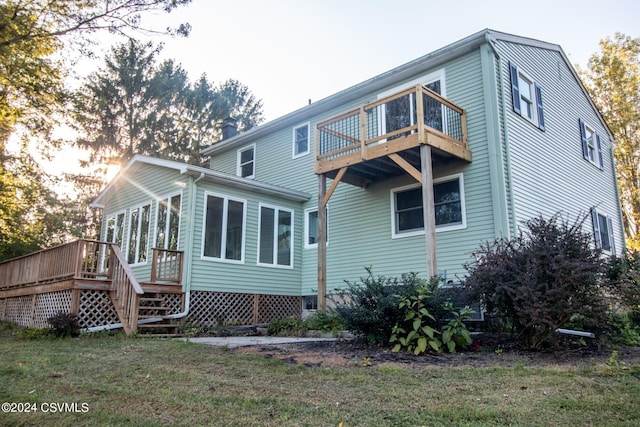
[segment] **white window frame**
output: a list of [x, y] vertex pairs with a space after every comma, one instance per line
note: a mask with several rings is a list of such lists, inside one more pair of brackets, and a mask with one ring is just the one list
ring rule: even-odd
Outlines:
[[[461, 214], [462, 220], [461, 224], [443, 225], [436, 225], [436, 233], [442, 232], [459, 230], [467, 228], [466, 210], [466, 206], [464, 186], [464, 176], [462, 172], [438, 178], [433, 181], [434, 186], [440, 183], [458, 180], [460, 195]], [[421, 184], [413, 184], [391, 189], [390, 193], [391, 221], [391, 232], [393, 239], [424, 235], [424, 228], [412, 231], [404, 232], [397, 232], [396, 221], [396, 193], [421, 187]]]
[[[119, 211], [107, 215], [105, 224], [104, 241], [110, 243], [117, 245], [121, 251], [124, 251], [125, 237], [127, 234], [126, 224], [127, 220], [126, 209]], [[107, 270], [109, 259], [108, 261], [107, 253], [108, 253], [105, 247], [103, 247], [100, 255], [101, 257], [101, 265], [103, 270]], [[114, 234], [111, 240], [108, 239], [109, 225], [109, 221], [114, 218]], [[122, 215], [122, 235], [118, 236], [117, 232], [118, 226], [118, 222], [117, 220], [120, 215]], [[118, 242], [118, 238], [120, 238], [120, 242]]]
[[[304, 214], [304, 248], [309, 249], [318, 248], [318, 243], [309, 244], [310, 233], [309, 214], [313, 212], [318, 212], [318, 206], [310, 208], [305, 209]], [[327, 231], [326, 229], [327, 247], [329, 244], [329, 206], [326, 206], [326, 213]]]
[[[307, 122], [293, 127], [292, 134], [292, 157], [293, 159], [307, 155], [310, 153], [311, 141], [311, 129], [310, 122]], [[301, 151], [303, 152], [296, 153], [297, 144], [296, 135], [296, 130], [304, 127], [308, 128], [307, 129], [307, 147], [306, 151]]]
[[[247, 200], [223, 194], [213, 192], [205, 191], [204, 195], [201, 249], [201, 259], [211, 261], [235, 264], [244, 264], [245, 260], [246, 240]], [[221, 257], [216, 257], [205, 255], [205, 239], [207, 216], [207, 204], [209, 196], [215, 197], [223, 199], [223, 212], [221, 236]], [[241, 243], [242, 244], [240, 260], [230, 259], [225, 258], [227, 241], [228, 207], [229, 201], [233, 201], [243, 204]]]
[[[611, 255], [615, 253], [615, 238], [613, 228], [613, 223], [612, 218], [608, 215], [599, 211], [595, 206], [592, 210], [592, 222], [595, 244], [596, 249], [601, 249], [605, 253]], [[609, 248], [603, 248], [602, 241], [603, 234], [606, 234], [609, 244]], [[601, 229], [600, 218], [604, 218], [604, 223], [606, 227], [606, 233]]]
[[[520, 115], [534, 124], [538, 127], [537, 106], [535, 95], [535, 81], [518, 67], [518, 81], [519, 95]], [[522, 90], [523, 84], [528, 87], [531, 98], [524, 95]], [[522, 107], [526, 105], [531, 107], [531, 116], [525, 114], [526, 109]]]
[[[127, 234], [128, 239], [127, 240], [126, 251], [123, 253], [129, 265], [146, 265], [149, 259], [149, 251], [152, 246], [151, 244], [152, 240], [150, 239], [151, 235], [152, 213], [151, 211], [153, 202], [149, 201], [133, 207], [129, 209], [129, 214], [128, 218], [129, 222], [129, 226]], [[149, 222], [147, 226], [147, 247], [144, 261], [139, 261], [140, 257], [140, 245], [142, 234], [142, 209], [147, 206], [149, 207]], [[136, 241], [136, 245], [134, 257], [134, 262], [129, 262], [129, 255], [131, 239], [131, 232], [133, 229], [132, 217], [135, 210], [139, 209], [138, 223]]]
[[[168, 239], [166, 238], [169, 234], [169, 230], [171, 214], [171, 199], [180, 195], [180, 204], [178, 216], [179, 216], [176, 247], [175, 250], [179, 250], [180, 246], [181, 221], [181, 217], [183, 209], [183, 202], [184, 198], [181, 190], [167, 195], [162, 198], [157, 200], [156, 206], [155, 225], [155, 235], [154, 248], [167, 249]], [[158, 247], [158, 225], [160, 209], [160, 202], [166, 201], [168, 206], [167, 213], [167, 218], [164, 231], [165, 235], [164, 243], [162, 247]]]
[[252, 174], [244, 177], [245, 178], [251, 179], [255, 178], [256, 162], [256, 144], [251, 144], [247, 146], [237, 150], [237, 165], [236, 172], [237, 176], [243, 177], [242, 174], [242, 166], [249, 163], [249, 162], [242, 163], [241, 160], [242, 153], [249, 150], [253, 150], [253, 160], [251, 161], [252, 165]]
[[[582, 127], [581, 132], [585, 132], [583, 136], [584, 138], [583, 144], [586, 143], [587, 152], [583, 152], [583, 158], [601, 170], [603, 167], [603, 163], [601, 141], [600, 137], [594, 127], [585, 121], [580, 120], [580, 124]], [[590, 134], [592, 138], [588, 138]], [[591, 156], [591, 152], [593, 152], [593, 156]]]
[[[269, 204], [259, 203], [258, 210], [258, 224], [257, 257], [257, 265], [259, 266], [275, 268], [292, 269], [294, 268], [294, 236], [295, 224], [294, 211], [291, 209]], [[260, 262], [261, 257], [262, 221], [262, 209], [264, 208], [274, 210], [273, 239], [272, 263]], [[290, 214], [291, 226], [291, 233], [289, 239], [289, 259], [290, 263], [288, 265], [278, 264], [278, 223], [279, 213], [281, 212], [287, 212]]]

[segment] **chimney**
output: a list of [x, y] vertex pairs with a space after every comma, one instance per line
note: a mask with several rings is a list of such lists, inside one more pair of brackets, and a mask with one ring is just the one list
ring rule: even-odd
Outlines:
[[221, 128], [222, 132], [222, 140], [229, 139], [237, 134], [237, 120], [232, 117], [226, 117], [223, 121]]

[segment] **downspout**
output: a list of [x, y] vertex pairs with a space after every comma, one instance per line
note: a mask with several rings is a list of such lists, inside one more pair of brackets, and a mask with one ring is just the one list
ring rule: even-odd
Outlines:
[[193, 244], [195, 228], [195, 213], [197, 197], [197, 183], [204, 178], [205, 174], [201, 172], [199, 177], [194, 180], [191, 176], [189, 177], [190, 199], [190, 206], [189, 213], [187, 217], [190, 218], [189, 225], [187, 233], [185, 246], [187, 250], [184, 251], [185, 257], [185, 266], [183, 274], [183, 281], [186, 285], [185, 290], [185, 307], [182, 312], [166, 316], [163, 317], [166, 319], [179, 319], [188, 315], [190, 308], [190, 299], [193, 251]]
[[[158, 317], [139, 320], [138, 324], [152, 323], [163, 319], [177, 319], [185, 317], [189, 314], [190, 306], [190, 280], [192, 272], [192, 259], [193, 237], [195, 225], [195, 218], [194, 214], [196, 206], [197, 186], [197, 182], [204, 178], [205, 174], [201, 173], [199, 177], [194, 180], [193, 177], [189, 177], [190, 196], [190, 209], [188, 217], [193, 219], [189, 221], [188, 233], [186, 237], [186, 246], [189, 250], [185, 251], [185, 259], [186, 267], [183, 272], [183, 283], [186, 283], [185, 296], [185, 308], [182, 312], [166, 316], [162, 318]], [[84, 332], [95, 332], [123, 328], [122, 322], [113, 324], [105, 325], [81, 329]]]
[[485, 37], [487, 43], [493, 51], [498, 61], [499, 99], [502, 105], [502, 110], [501, 112], [503, 120], [502, 132], [502, 136], [504, 143], [506, 170], [507, 175], [505, 181], [508, 185], [507, 189], [509, 200], [507, 203], [507, 218], [509, 215], [509, 209], [511, 212], [511, 236], [504, 236], [507, 238], [517, 235], [517, 221], [515, 213], [515, 205], [513, 188], [511, 162], [510, 161], [510, 150], [507, 126], [507, 108], [504, 95], [504, 82], [502, 69], [503, 67], [503, 62], [502, 58], [494, 44], [494, 42], [488, 33]]

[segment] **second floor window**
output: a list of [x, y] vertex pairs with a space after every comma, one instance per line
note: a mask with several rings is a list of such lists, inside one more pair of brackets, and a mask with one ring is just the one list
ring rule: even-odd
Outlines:
[[544, 110], [542, 98], [542, 91], [540, 85], [537, 83], [514, 64], [510, 62], [509, 67], [511, 82], [512, 103], [514, 112], [515, 112], [528, 120], [538, 127], [543, 131], [545, 130], [544, 119]]
[[583, 155], [584, 159], [590, 162], [601, 169], [603, 169], [603, 162], [601, 142], [600, 137], [591, 126], [587, 124], [581, 119], [579, 119], [579, 124], [582, 143]]
[[237, 159], [237, 175], [246, 178], [255, 178], [255, 144], [238, 150]]
[[309, 153], [310, 147], [310, 140], [309, 123], [293, 128], [293, 158], [297, 157], [302, 156]]

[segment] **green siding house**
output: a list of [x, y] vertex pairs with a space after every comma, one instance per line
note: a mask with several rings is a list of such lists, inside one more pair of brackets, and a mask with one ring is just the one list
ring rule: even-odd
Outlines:
[[524, 220], [540, 215], [547, 217], [559, 212], [570, 218], [590, 214], [585, 226], [594, 234], [594, 243], [610, 254], [624, 251], [624, 239], [613, 157], [613, 137], [559, 45], [489, 30], [484, 30], [242, 134], [235, 134], [229, 122], [226, 137], [201, 151], [209, 160], [209, 168], [136, 155], [98, 196], [93, 205], [103, 209], [102, 240], [118, 244], [136, 276], [148, 274], [152, 247], [183, 251], [182, 287], [186, 297], [181, 315], [194, 323], [213, 324], [222, 321], [265, 321], [325, 305], [325, 295], [364, 274], [364, 266], [372, 266], [375, 274], [394, 275], [415, 271], [425, 278], [438, 275], [451, 282], [464, 274], [463, 266], [482, 242], [515, 235]]

